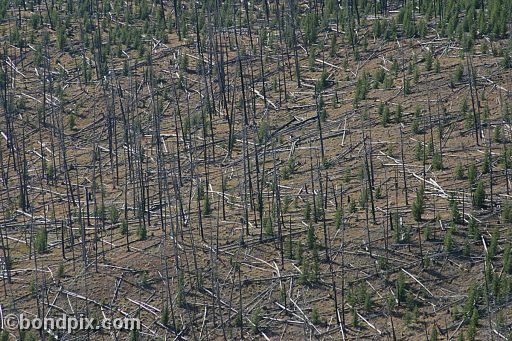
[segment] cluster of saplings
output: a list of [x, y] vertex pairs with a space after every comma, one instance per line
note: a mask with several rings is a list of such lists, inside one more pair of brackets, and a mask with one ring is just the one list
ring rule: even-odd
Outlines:
[[[339, 39], [346, 39], [357, 61], [367, 49], [369, 40], [373, 38], [390, 41], [402, 38], [425, 37], [433, 27], [440, 37], [456, 39], [462, 48], [461, 57], [474, 52], [475, 42], [482, 39], [481, 52], [500, 56], [502, 68], [512, 68], [510, 49], [498, 47], [497, 39], [505, 38], [512, 11], [512, 2], [505, 0], [458, 0], [407, 2], [395, 16], [373, 20], [371, 30], [358, 30], [368, 26], [367, 15], [385, 14], [402, 2], [353, 0], [340, 7], [337, 0], [326, 0], [320, 7], [317, 2], [304, 7], [293, 1], [280, 5], [276, 2], [255, 1], [264, 11], [245, 8], [245, 16], [235, 14], [235, 1], [207, 1], [184, 6], [175, 1], [173, 11], [165, 10], [162, 1], [58, 1], [46, 5], [46, 11], [35, 10], [42, 2], [34, 0], [15, 2], [0, 0], [0, 21], [15, 13], [14, 7], [18, 8], [19, 18], [9, 31], [9, 42], [23, 51], [31, 49], [34, 67], [48, 69], [50, 57], [49, 46], [54, 43], [57, 50], [75, 57], [80, 80], [86, 86], [94, 79], [106, 78], [111, 70], [127, 77], [138, 59], [152, 66], [152, 38], [163, 44], [169, 43], [169, 33], [176, 33], [179, 40], [193, 40], [200, 51], [213, 39], [211, 27], [255, 27], [253, 33], [273, 49], [281, 38], [287, 48], [294, 51], [295, 77], [299, 85], [301, 80], [297, 52], [303, 44], [308, 54], [310, 70], [314, 72], [322, 32], [335, 23], [338, 32], [345, 31], [345, 35], [330, 34], [330, 57], [336, 56]], [[497, 164], [489, 146], [481, 163], [456, 164], [454, 178], [467, 187], [471, 200], [466, 203], [464, 195], [452, 194], [449, 201], [450, 223], [443, 237], [443, 249], [447, 256], [457, 256], [461, 248], [456, 245], [456, 236], [463, 238], [462, 256], [469, 257], [476, 251], [475, 244], [483, 242], [486, 247], [484, 265], [485, 286], [474, 284], [460, 312], [452, 312], [453, 318], [467, 326], [465, 334], [460, 333], [458, 338], [475, 339], [478, 324], [490, 305], [506, 302], [512, 289], [512, 253], [510, 241], [500, 246], [502, 231], [497, 226], [490, 235], [484, 236], [476, 218], [467, 212], [493, 209], [493, 167], [509, 168], [511, 149], [500, 125], [491, 128], [488, 118], [489, 110], [483, 107], [481, 118], [465, 98], [458, 113], [468, 129], [492, 128], [492, 141], [505, 146]], [[423, 71], [440, 73], [440, 61], [430, 48], [421, 56], [412, 56], [408, 61], [393, 59], [389, 72], [379, 67], [374, 73], [363, 72], [357, 79], [354, 92], [354, 107], [358, 108], [372, 89], [390, 89], [400, 83], [403, 96], [413, 93]], [[322, 243], [317, 236], [315, 224], [323, 221], [325, 234], [326, 219], [321, 194], [306, 201], [304, 216], [307, 227], [305, 240], [293, 240], [291, 233], [282, 246], [286, 257], [297, 261], [300, 267], [299, 284], [311, 287], [321, 286], [320, 253], [329, 250], [327, 242]], [[399, 273], [390, 284], [395, 293], [386, 298], [386, 308], [391, 311], [401, 307], [408, 325], [418, 320], [420, 303], [403, 272]], [[358, 282], [347, 291], [346, 304], [351, 307], [353, 327], [360, 327], [361, 313], [370, 313], [375, 305], [371, 289], [365, 282]], [[414, 158], [425, 166], [429, 160], [433, 171], [445, 171], [449, 166], [443, 159], [441, 143], [434, 142], [433, 135], [431, 141], [417, 142]], [[128, 223], [116, 206], [106, 207], [103, 202], [94, 205], [90, 212], [103, 226], [108, 222], [123, 235], [128, 235]], [[384, 102], [375, 107], [382, 127], [403, 123], [404, 111], [403, 105]], [[322, 94], [329, 84], [329, 75], [324, 69], [314, 87], [319, 131], [329, 117]], [[418, 225], [426, 220], [428, 187], [422, 184], [416, 191], [410, 207], [412, 217]], [[476, 76], [466, 59], [456, 66], [449, 80], [452, 89], [467, 81], [473, 88]], [[186, 116], [183, 122], [183, 136], [189, 136], [200, 125], [205, 132], [214, 128], [204, 112]], [[354, 213], [369, 202], [383, 198], [380, 187], [362, 189], [360, 199], [349, 202], [346, 212]], [[258, 198], [264, 233], [270, 239], [275, 236], [277, 206], [264, 213], [262, 199]], [[392, 214], [395, 243], [408, 245], [412, 239], [410, 227], [403, 224], [398, 214]], [[148, 209], [142, 200], [133, 204], [138, 225], [136, 232], [139, 241], [148, 238], [144, 215]], [[47, 229], [38, 229], [31, 240], [33, 249], [42, 255], [50, 250]], [[210, 197], [201, 183], [196, 194], [199, 211], [205, 217], [211, 216], [213, 209]], [[426, 134], [427, 114], [419, 108], [413, 113], [410, 129], [415, 134]], [[179, 307], [188, 308], [184, 277], [182, 272], [177, 279], [176, 302]], [[239, 47], [236, 40], [228, 38], [227, 45], [241, 56], [256, 55], [256, 44]], [[181, 89], [185, 88], [185, 73], [189, 71], [189, 57], [180, 53], [177, 64]], [[270, 139], [270, 123], [264, 119], [256, 132], [256, 141], [262, 145]], [[54, 95], [65, 103], [64, 88], [65, 71], [59, 70], [56, 75]], [[60, 175], [53, 163], [43, 161], [43, 170], [48, 184], [57, 180]], [[283, 166], [281, 176], [286, 181], [297, 171], [297, 161], [292, 155]], [[501, 208], [501, 220], [505, 223], [512, 223], [512, 204], [504, 203]], [[260, 329], [261, 311], [257, 307], [251, 314], [250, 320], [254, 334]], [[24, 109], [24, 103], [5, 99], [5, 111], [18, 112]], [[72, 223], [82, 227], [91, 216], [75, 210]], [[171, 324], [169, 306], [164, 304], [159, 322], [166, 327]], [[146, 68], [143, 75], [153, 87], [159, 80], [151, 68]], [[337, 229], [343, 228], [343, 210], [337, 207], [334, 220]], [[430, 224], [424, 227], [424, 241], [435, 241]], [[8, 86], [6, 71], [0, 70], [0, 88], [5, 91]], [[320, 323], [319, 312], [313, 307], [310, 320], [315, 324]], [[140, 286], [149, 287], [148, 274], [140, 274]], [[55, 32], [54, 42], [50, 33], [37, 34], [47, 25]], [[20, 207], [28, 206], [27, 193], [19, 196]], [[438, 329], [434, 326], [430, 332], [429, 340], [438, 340]], [[71, 130], [75, 129], [76, 117], [69, 114], [68, 125]], [[232, 151], [235, 140], [231, 125], [228, 149]], [[32, 12], [28, 22], [21, 21], [21, 11]], [[292, 200], [285, 197], [281, 210], [285, 213]], [[235, 326], [242, 325], [243, 314], [238, 313], [234, 321]], [[134, 119], [133, 131], [141, 131], [142, 123]], [[195, 72], [202, 75], [204, 66], [198, 61]], [[200, 273], [194, 285], [201, 289], [203, 280]], [[256, 29], [256, 24], [264, 20], [268, 29]], [[239, 273], [241, 264], [233, 261], [231, 266]], [[503, 117], [510, 123], [510, 114], [507, 106]], [[65, 275], [64, 267], [59, 265], [58, 278]], [[439, 139], [443, 134], [443, 126], [439, 124], [437, 132]], [[379, 268], [386, 270], [386, 261], [379, 261]], [[0, 339], [5, 340], [10, 336], [2, 331]], [[498, 318], [498, 329], [506, 323]], [[12, 267], [10, 260], [6, 258], [6, 268]], [[362, 178], [368, 177], [367, 170], [362, 170]], [[38, 114], [43, 115], [45, 108], [40, 108]], [[221, 71], [212, 69], [216, 77]], [[272, 88], [281, 88], [281, 81]], [[322, 164], [328, 165], [322, 154]], [[31, 337], [20, 335], [24, 341]], [[363, 115], [370, 115], [366, 108]]]

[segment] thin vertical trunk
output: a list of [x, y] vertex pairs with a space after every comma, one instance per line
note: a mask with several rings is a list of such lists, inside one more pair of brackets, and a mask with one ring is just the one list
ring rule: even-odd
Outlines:
[[405, 162], [403, 148], [403, 136], [402, 129], [400, 126], [400, 141], [402, 165], [402, 169], [404, 186], [405, 198], [405, 203], [407, 207], [408, 205], [408, 194], [406, 177], [405, 168]]
[[470, 66], [469, 62], [469, 58], [470, 57], [466, 56], [466, 65], [467, 65], [469, 81], [471, 98], [473, 115], [474, 121], [474, 125], [476, 141], [477, 146], [479, 146], [479, 137], [480, 133], [479, 128], [479, 121], [477, 116], [477, 112], [475, 106], [475, 98], [473, 88], [474, 87], [473, 80], [474, 80], [473, 75], [472, 69]]

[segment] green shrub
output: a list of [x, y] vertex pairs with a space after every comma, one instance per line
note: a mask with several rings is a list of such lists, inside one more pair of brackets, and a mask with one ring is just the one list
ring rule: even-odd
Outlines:
[[57, 33], [57, 45], [58, 47], [62, 52], [65, 48], [67, 39], [65, 27], [66, 26], [62, 25], [58, 28]]
[[[186, 298], [185, 285], [184, 276], [182, 272], [180, 272], [178, 276], [177, 291], [177, 297], [176, 299], [180, 307], [185, 307], [187, 304]], [[236, 272], [237, 267], [239, 270], [239, 264], [235, 262], [234, 267]]]
[[455, 200], [452, 198], [450, 201], [449, 205], [451, 210], [452, 220], [455, 224], [459, 224], [462, 223], [462, 218], [458, 208], [458, 206]]
[[507, 69], [508, 69], [512, 68], [512, 58], [510, 54], [510, 51], [505, 50], [503, 53], [503, 58], [502, 65]]
[[314, 325], [318, 325], [320, 321], [319, 313], [318, 312], [316, 308], [315, 307], [312, 309], [311, 316], [311, 321]]
[[476, 241], [478, 241], [480, 238], [480, 234], [479, 230], [477, 226], [477, 222], [475, 218], [471, 217], [469, 221], [468, 230], [470, 236]]
[[137, 231], [137, 235], [140, 241], [145, 240], [147, 239], [147, 229], [145, 225], [146, 224], [141, 223]]
[[454, 82], [456, 82], [460, 83], [462, 80], [462, 79], [464, 72], [464, 68], [462, 64], [459, 64], [456, 68], [453, 78]]
[[405, 287], [405, 277], [403, 273], [401, 271], [400, 273], [397, 280], [395, 281], [396, 297], [398, 301], [399, 304], [405, 301], [406, 294]]
[[453, 240], [452, 232], [452, 228], [449, 228], [446, 233], [445, 236], [443, 243], [444, 251], [447, 253], [451, 253], [453, 250], [454, 243]]
[[203, 213], [204, 216], [207, 217], [211, 215], [212, 211], [211, 202], [209, 197], [207, 193], [204, 197], [202, 209]]
[[440, 73], [441, 65], [440, 67], [440, 62], [438, 58], [436, 58], [435, 61], [434, 70], [436, 73]]
[[387, 127], [388, 123], [389, 125], [390, 117], [390, 111], [388, 106], [386, 105], [384, 108], [382, 115], [382, 123], [383, 127]]
[[396, 123], [400, 123], [402, 122], [403, 112], [403, 108], [401, 104], [398, 104], [395, 114]]
[[486, 194], [484, 187], [483, 181], [479, 181], [476, 188], [473, 199], [473, 205], [477, 208], [479, 209], [483, 207], [485, 202]]
[[128, 223], [127, 221], [123, 219], [121, 222], [121, 235], [126, 235], [128, 232]]
[[421, 142], [417, 142], [415, 149], [415, 157], [417, 161], [422, 161], [423, 159], [423, 146]]
[[351, 213], [355, 213], [357, 210], [356, 201], [351, 201], [349, 205], [349, 212]]
[[40, 229], [37, 233], [35, 238], [34, 245], [35, 250], [39, 253], [43, 253], [47, 252], [48, 248], [48, 234], [46, 229]]
[[341, 208], [337, 208], [336, 210], [335, 219], [335, 223], [336, 229], [340, 229], [342, 224], [342, 219], [343, 219], [342, 215], [342, 211]]
[[463, 255], [467, 257], [470, 256], [471, 250], [471, 245], [467, 239], [464, 241], [463, 254]]
[[120, 214], [118, 209], [114, 206], [111, 206], [109, 209], [110, 221], [111, 219], [112, 224], [117, 224], [119, 221]]
[[167, 326], [168, 326], [170, 317], [169, 314], [169, 309], [167, 304], [165, 304], [161, 312], [161, 321], [162, 325]]
[[377, 200], [382, 198], [382, 191], [381, 186], [377, 186], [379, 187], [376, 187], [375, 192], [375, 199]]
[[434, 324], [434, 326], [432, 326], [431, 333], [429, 341], [438, 341], [438, 333], [437, 328]]
[[425, 68], [428, 72], [429, 71], [432, 69], [433, 61], [433, 57], [432, 53], [429, 48], [429, 50], [425, 57]]
[[470, 184], [474, 184], [476, 182], [477, 174], [476, 166], [473, 162], [468, 168], [468, 178], [470, 182]]
[[482, 174], [487, 174], [490, 170], [490, 155], [488, 151], [485, 154], [483, 163], [482, 164]]
[[70, 130], [74, 130], [76, 126], [76, 117], [72, 114], [71, 113], [68, 117], [68, 122], [69, 128]]
[[493, 136], [494, 142], [499, 143], [501, 143], [503, 139], [503, 134], [501, 126], [499, 126], [499, 125], [495, 127], [493, 131]]
[[62, 278], [65, 277], [65, 270], [64, 263], [60, 263], [57, 271], [57, 276], [58, 278]]
[[316, 246], [317, 239], [314, 228], [312, 224], [310, 224], [308, 228], [307, 235], [308, 248], [311, 250], [313, 250]]
[[405, 95], [411, 94], [411, 88], [409, 79], [405, 79], [404, 85], [403, 86], [403, 90]]
[[389, 89], [393, 87], [393, 77], [390, 75], [386, 74], [383, 83], [383, 85], [385, 89]]
[[252, 323], [251, 330], [254, 334], [258, 333], [260, 325], [261, 317], [261, 309], [258, 307], [252, 311], [250, 320], [251, 320]]
[[424, 212], [424, 191], [423, 187], [420, 187], [416, 192], [416, 198], [412, 205], [412, 213], [413, 217], [416, 221], [420, 221], [422, 219], [422, 215]]
[[312, 44], [316, 43], [318, 35], [319, 23], [318, 17], [316, 13], [312, 12], [305, 16], [302, 22], [302, 26], [304, 31], [304, 42], [307, 46], [311, 46]]
[[420, 132], [419, 125], [419, 121], [418, 119], [414, 119], [412, 125], [412, 130], [414, 134], [419, 134]]
[[430, 224], [429, 224], [425, 226], [424, 233], [424, 240], [429, 241], [431, 240], [432, 236], [432, 232]]
[[296, 245], [296, 250], [295, 254], [297, 255], [297, 260], [300, 266], [301, 265], [303, 264], [304, 252], [304, 248], [302, 243], [300, 242], [299, 241]]
[[496, 227], [492, 234], [490, 244], [487, 250], [488, 252], [488, 256], [489, 260], [491, 260], [495, 257], [497, 250], [498, 242], [500, 233], [498, 227]]
[[503, 253], [503, 272], [507, 274], [510, 274], [512, 271], [512, 251], [511, 244], [509, 243], [507, 243]]
[[311, 204], [308, 200], [306, 203], [306, 206], [304, 212], [304, 220], [309, 223], [310, 221], [311, 223]]
[[512, 223], [512, 205], [508, 202], [506, 202], [503, 207], [502, 209], [501, 216], [503, 223]]
[[437, 152], [433, 154], [432, 161], [432, 168], [435, 170], [439, 171], [443, 169], [443, 166], [441, 153]]
[[358, 80], [356, 85], [356, 89], [354, 98], [354, 102], [357, 106], [358, 102], [367, 98], [368, 90], [369, 90], [368, 75], [364, 72], [361, 77]]
[[455, 169], [455, 178], [458, 180], [462, 180], [464, 177], [464, 169], [461, 163], [459, 162], [458, 162]]

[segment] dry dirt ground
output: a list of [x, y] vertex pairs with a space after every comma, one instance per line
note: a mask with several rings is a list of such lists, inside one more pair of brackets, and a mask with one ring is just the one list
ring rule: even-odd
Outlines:
[[[511, 276], [502, 269], [510, 240], [510, 223], [500, 215], [510, 196], [503, 156], [512, 135], [507, 120], [510, 113], [511, 70], [502, 68], [502, 57], [480, 51], [484, 38], [476, 42], [470, 61], [455, 42], [429, 31], [428, 37], [385, 42], [372, 36], [370, 29], [362, 31], [368, 42], [357, 61], [343, 33], [339, 34], [335, 55], [329, 55], [331, 31], [321, 33], [313, 64], [304, 49], [297, 50], [303, 85], [298, 89], [291, 58], [264, 44], [264, 85], [258, 54], [242, 58], [243, 75], [260, 80], [244, 87], [249, 117], [244, 125], [241, 85], [233, 32], [217, 32], [225, 47], [223, 67], [230, 84], [226, 94], [234, 122], [234, 148], [229, 154], [229, 127], [216, 75], [196, 73], [197, 48], [194, 33], [181, 41], [171, 32], [167, 44], [145, 37], [146, 50], [151, 52], [152, 64], [132, 50], [112, 60], [110, 77], [83, 82], [82, 56], [70, 47], [58, 53], [55, 35], [50, 33], [50, 76], [33, 63], [34, 49], [5, 44], [1, 63], [10, 80], [7, 92], [21, 108], [9, 121], [2, 117], [0, 146], [2, 153], [1, 215], [2, 248], [11, 258], [10, 281], [5, 270], [0, 289], [2, 311], [48, 316], [64, 313], [101, 317], [137, 316], [143, 323], [138, 337], [149, 339], [282, 339], [303, 338], [424, 340], [434, 329], [446, 340], [467, 335], [471, 316], [464, 315], [471, 287], [480, 292], [476, 339], [505, 338], [509, 333]], [[487, 192], [485, 207], [477, 209], [472, 206], [472, 188], [466, 172], [473, 162]], [[472, 93], [477, 94], [483, 123], [479, 145], [462, 109], [465, 100], [472, 113]], [[328, 73], [328, 86], [321, 92], [327, 117], [321, 123], [321, 142], [313, 86], [324, 72]], [[80, 339], [133, 339], [130, 332], [75, 332]], [[425, 185], [425, 211], [420, 221], [415, 221], [410, 210], [421, 185]], [[354, 104], [357, 81], [367, 72], [370, 87], [366, 99]], [[375, 72], [381, 68], [394, 82], [388, 89], [375, 85]], [[36, 234], [48, 230], [48, 251], [35, 253]], [[428, 144], [442, 151], [442, 169], [434, 170]], [[452, 194], [465, 223], [453, 224], [449, 200]], [[372, 182], [374, 204], [360, 200], [368, 181]], [[440, 68], [426, 70], [425, 56], [430, 48]], [[325, 217], [308, 221], [306, 213], [322, 206]], [[381, 102], [390, 106], [390, 123], [382, 124]], [[486, 152], [490, 150], [492, 172], [481, 173]], [[316, 237], [316, 251], [308, 247], [309, 224]], [[28, 206], [20, 207], [21, 186], [27, 187]], [[480, 236], [470, 235], [470, 219], [475, 218]], [[418, 144], [425, 147], [426, 163], [416, 157]], [[202, 116], [208, 90], [213, 110]], [[496, 252], [491, 262], [485, 259], [494, 238]], [[188, 54], [189, 69], [179, 69], [179, 59]], [[458, 65], [464, 68], [462, 79], [452, 82]], [[258, 190], [262, 192], [263, 222], [258, 211]], [[5, 133], [14, 130], [15, 146], [11, 148]], [[460, 162], [465, 174], [458, 180], [454, 171]], [[166, 326], [161, 319], [166, 306], [171, 316]], [[129, 60], [129, 75], [123, 75], [123, 60]], [[239, 38], [247, 46], [249, 37], [245, 30]], [[496, 41], [492, 47], [498, 51], [507, 41]], [[404, 79], [410, 83], [410, 94], [404, 94]], [[495, 127], [500, 127], [502, 136], [493, 140]], [[403, 111], [401, 122], [395, 117], [399, 105]], [[147, 238], [140, 238], [140, 226], [145, 226]], [[470, 83], [469, 68], [475, 71], [474, 83]], [[56, 176], [48, 178], [48, 167], [53, 167]], [[111, 221], [112, 206], [120, 217]], [[147, 86], [152, 71], [155, 86]], [[211, 212], [204, 210], [207, 195]], [[43, 337], [36, 331], [30, 332], [37, 339]]]

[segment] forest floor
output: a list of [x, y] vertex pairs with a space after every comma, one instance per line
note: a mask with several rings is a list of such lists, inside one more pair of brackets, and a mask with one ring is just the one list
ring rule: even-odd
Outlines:
[[[54, 34], [50, 34], [48, 69], [34, 64], [35, 46], [4, 45], [3, 72], [10, 74], [8, 90], [20, 110], [9, 122], [1, 118], [1, 217], [2, 247], [11, 261], [10, 272], [4, 271], [0, 291], [3, 314], [14, 312], [37, 316], [65, 314], [105, 317], [136, 316], [143, 322], [140, 336], [149, 339], [290, 339], [310, 336], [319, 339], [425, 339], [435, 329], [448, 340], [471, 332], [468, 306], [478, 306], [476, 339], [506, 339], [510, 329], [512, 277], [505, 268], [510, 252], [510, 218], [502, 216], [510, 198], [508, 170], [503, 159], [512, 138], [510, 123], [512, 76], [498, 55], [508, 42], [477, 40], [472, 51], [466, 53], [454, 40], [438, 37], [432, 29], [426, 37], [385, 41], [372, 35], [370, 18], [365, 30], [358, 33], [368, 42], [356, 55], [342, 32], [333, 51], [329, 43], [336, 28], [320, 33], [314, 59], [306, 48], [297, 49], [302, 86], [298, 87], [292, 55], [263, 43], [262, 57], [252, 51], [238, 59], [233, 32], [220, 32], [229, 107], [225, 112], [216, 63], [211, 59], [213, 73], [203, 74], [190, 65], [183, 67], [183, 55], [194, 65], [199, 57], [194, 33], [181, 41], [171, 32], [165, 44], [154, 39], [144, 40], [151, 57], [138, 58], [134, 49], [112, 58], [108, 78], [83, 80], [83, 56], [70, 46], [60, 53]], [[128, 339], [129, 331], [102, 331], [75, 334], [80, 338]], [[424, 213], [416, 221], [410, 211], [423, 185]], [[483, 207], [473, 207], [474, 190], [481, 179], [486, 195]], [[369, 89], [364, 99], [354, 100], [365, 74]], [[47, 230], [47, 249], [37, 253], [35, 245]], [[324, 75], [328, 75], [321, 94], [316, 96], [314, 87]], [[237, 38], [250, 51], [249, 35], [245, 30]], [[473, 112], [480, 112], [481, 128], [476, 137]], [[462, 218], [452, 224], [454, 202]], [[378, 70], [393, 81], [385, 88]], [[467, 171], [474, 165], [477, 177], [471, 182]], [[19, 205], [25, 187], [29, 201]], [[442, 159], [442, 167], [434, 165], [437, 152]], [[427, 67], [428, 51], [433, 54], [432, 66]], [[9, 129], [16, 139], [14, 148], [9, 140]], [[170, 322], [162, 323], [167, 308]], [[235, 133], [229, 142], [231, 121]]]

